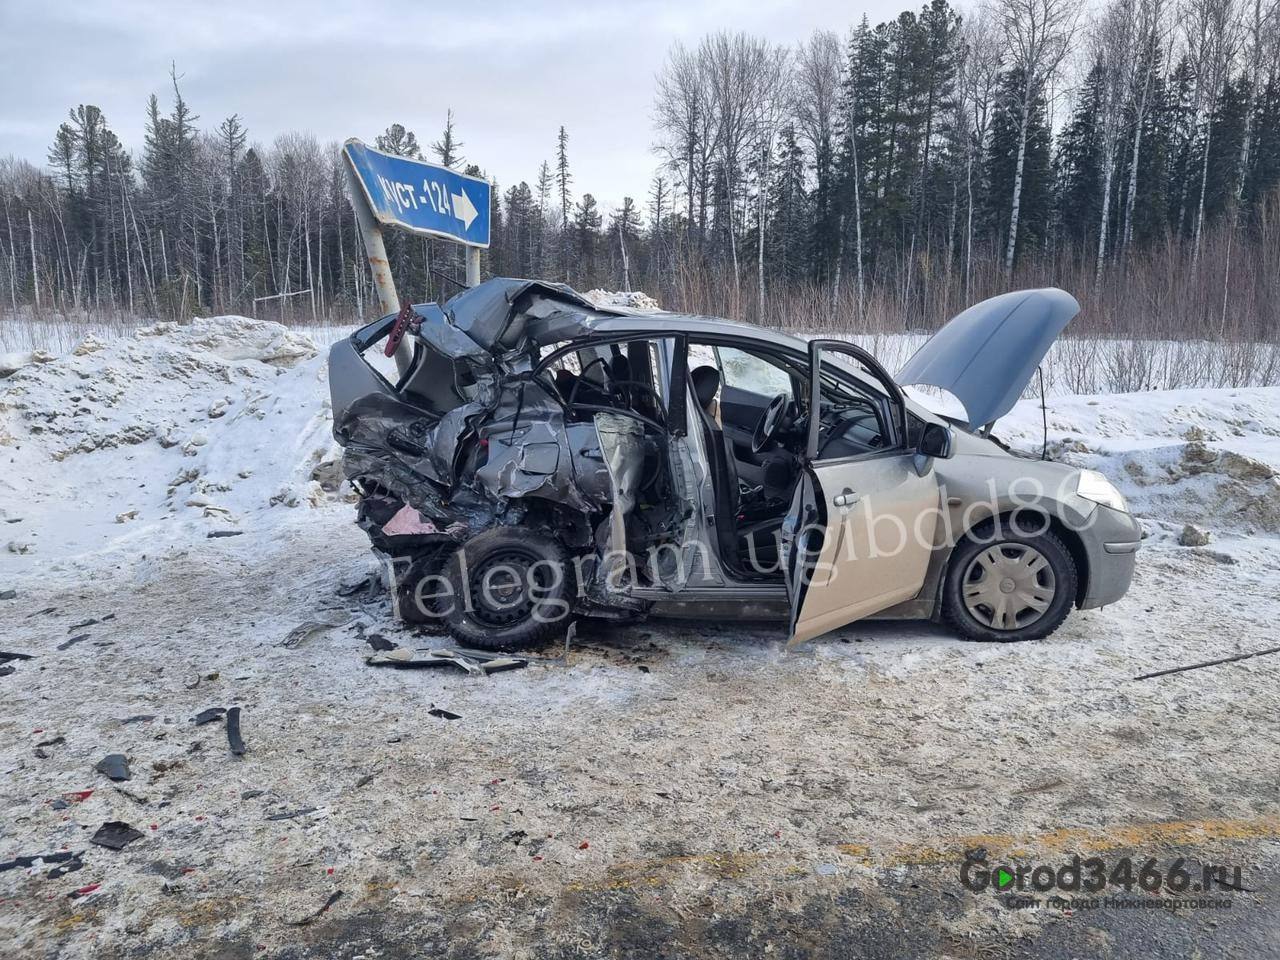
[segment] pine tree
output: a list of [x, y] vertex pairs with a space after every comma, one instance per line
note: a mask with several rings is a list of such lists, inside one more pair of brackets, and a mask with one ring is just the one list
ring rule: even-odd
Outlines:
[[380, 151], [398, 156], [421, 159], [421, 152], [415, 134], [400, 124], [394, 122], [384, 132], [375, 138], [375, 146]]
[[814, 204], [806, 194], [805, 183], [805, 155], [797, 139], [795, 127], [789, 125], [781, 132], [770, 190], [769, 212], [770, 224], [767, 247], [773, 276], [777, 279], [790, 282], [799, 281], [805, 275], [808, 259], [806, 227], [812, 220]]
[[1078, 254], [1096, 247], [1101, 210], [1102, 172], [1102, 148], [1099, 124], [1104, 96], [1102, 66], [1095, 63], [1088, 75], [1069, 124], [1059, 137], [1057, 153], [1054, 161], [1056, 186], [1056, 213], [1062, 239]]
[[571, 242], [569, 227], [570, 205], [570, 195], [569, 186], [572, 180], [567, 157], [567, 148], [568, 136], [564, 126], [560, 126], [557, 141], [556, 180], [559, 194], [561, 213], [561, 227], [560, 242], [562, 254], [562, 273], [565, 280], [569, 280], [569, 257]]
[[452, 110], [447, 110], [446, 124], [440, 139], [431, 144], [431, 148], [442, 165], [451, 168], [464, 162], [464, 158], [459, 153], [464, 144], [455, 137]]
[[597, 250], [602, 217], [594, 197], [589, 193], [584, 193], [580, 202], [576, 204], [570, 237], [577, 256], [576, 273], [579, 277], [588, 278], [593, 277], [596, 269]]

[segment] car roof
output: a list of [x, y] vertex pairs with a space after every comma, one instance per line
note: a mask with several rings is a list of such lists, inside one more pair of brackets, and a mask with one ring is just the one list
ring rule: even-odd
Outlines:
[[685, 334], [694, 336], [725, 337], [757, 341], [766, 344], [804, 350], [805, 342], [797, 337], [735, 321], [698, 315], [661, 312], [650, 312], [622, 315], [609, 315], [589, 319], [585, 318], [584, 329], [594, 333], [606, 335], [623, 334], [660, 335]]

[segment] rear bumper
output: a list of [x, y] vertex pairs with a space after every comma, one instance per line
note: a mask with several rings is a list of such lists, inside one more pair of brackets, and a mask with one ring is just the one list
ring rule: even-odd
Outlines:
[[1132, 580], [1141, 539], [1141, 528], [1132, 515], [1103, 506], [1098, 506], [1087, 529], [1081, 531], [1081, 538], [1088, 557], [1088, 573], [1084, 594], [1078, 605], [1082, 609], [1099, 607], [1119, 600], [1128, 590]]

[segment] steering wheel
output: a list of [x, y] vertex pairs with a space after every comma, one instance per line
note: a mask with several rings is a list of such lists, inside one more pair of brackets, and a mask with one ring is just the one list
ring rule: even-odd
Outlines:
[[752, 438], [752, 453], [757, 454], [762, 452], [766, 446], [772, 442], [781, 425], [789, 403], [789, 396], [785, 393], [779, 393], [770, 400], [755, 427]]

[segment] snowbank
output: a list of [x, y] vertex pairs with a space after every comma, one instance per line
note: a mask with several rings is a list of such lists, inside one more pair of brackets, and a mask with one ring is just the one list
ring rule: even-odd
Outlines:
[[270, 522], [270, 512], [321, 500], [336, 485], [324, 363], [311, 340], [277, 324], [236, 317], [218, 317], [181, 325], [164, 323], [141, 329], [131, 336], [106, 341], [90, 336], [65, 357], [21, 365], [0, 383], [0, 456], [5, 464], [0, 487], [0, 563], [13, 554], [49, 558], [100, 550], [149, 537], [181, 534], [193, 538]]
[[640, 291], [608, 291], [601, 289], [593, 289], [585, 294], [586, 298], [598, 306], [605, 307], [612, 307], [645, 312], [656, 311], [661, 309], [657, 300]]
[[[1280, 534], [1280, 386], [1232, 389], [1194, 389], [1099, 396], [1050, 397], [1047, 406], [1050, 457], [1104, 472], [1121, 488], [1134, 512], [1168, 533], [1188, 522], [1242, 534]], [[1040, 452], [1043, 436], [1040, 401], [1023, 400], [994, 432], [1023, 450]]]

